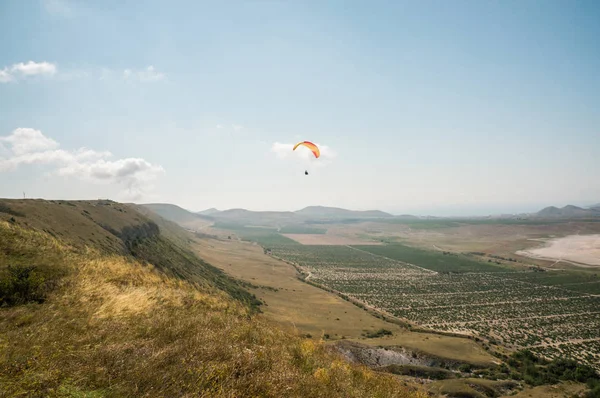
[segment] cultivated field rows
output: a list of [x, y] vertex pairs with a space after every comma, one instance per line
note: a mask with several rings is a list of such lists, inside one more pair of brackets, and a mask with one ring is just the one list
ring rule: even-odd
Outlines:
[[[516, 348], [531, 348], [548, 357], [562, 355], [579, 359], [593, 366], [600, 367], [600, 301], [600, 280], [584, 276], [551, 272], [518, 271], [486, 272], [483, 263], [480, 272], [449, 273], [435, 272], [394, 259], [344, 246], [290, 246], [282, 245], [272, 249], [274, 254], [298, 265], [310, 274], [310, 280], [325, 286], [398, 317], [432, 329], [480, 336]], [[440, 270], [439, 262], [434, 266]]]

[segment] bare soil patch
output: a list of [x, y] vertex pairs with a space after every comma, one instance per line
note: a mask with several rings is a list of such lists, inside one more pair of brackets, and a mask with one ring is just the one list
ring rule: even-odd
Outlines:
[[355, 245], [381, 245], [381, 242], [365, 240], [359, 238], [324, 234], [284, 234], [282, 235], [304, 245], [332, 245], [336, 246]]

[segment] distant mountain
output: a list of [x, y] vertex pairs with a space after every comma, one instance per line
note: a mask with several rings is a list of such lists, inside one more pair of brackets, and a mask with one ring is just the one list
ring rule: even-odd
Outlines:
[[589, 209], [597, 210], [600, 211], [600, 203], [597, 203], [597, 204], [590, 206], [589, 205]]
[[259, 226], [279, 226], [282, 224], [296, 223], [304, 221], [292, 212], [270, 211], [252, 211], [244, 209], [229, 209], [212, 214], [211, 217], [218, 221], [227, 222], [232, 222], [240, 224]]
[[393, 215], [378, 210], [360, 211], [356, 211], [333, 207], [315, 206], [310, 206], [303, 209], [296, 211], [295, 214], [305, 217], [316, 218], [324, 218], [328, 219], [333, 218], [384, 218], [393, 217]]
[[[364, 211], [356, 211], [339, 208], [319, 206], [311, 206], [294, 212], [290, 211], [253, 211], [237, 208], [220, 211], [213, 208], [194, 213], [172, 204], [155, 203], [139, 205], [157, 214], [186, 228], [197, 230], [215, 223], [233, 224], [251, 226], [262, 226], [280, 228], [286, 225], [302, 224], [312, 221], [321, 221], [326, 220], [333, 223], [344, 220], [357, 220], [381, 218], [396, 218], [391, 214], [376, 210]], [[411, 215], [403, 215], [398, 218], [408, 219], [419, 218]]]
[[211, 208], [205, 210], [196, 212], [195, 214], [203, 215], [208, 216], [221, 212], [217, 209], [215, 208]]
[[188, 229], [197, 230], [201, 229], [212, 224], [212, 220], [205, 216], [191, 212], [173, 204], [153, 203], [155, 204], [143, 204], [139, 205], [154, 212], [165, 219], [176, 223]]
[[600, 211], [592, 208], [586, 209], [572, 205], [567, 205], [562, 208], [558, 208], [554, 206], [550, 206], [543, 209], [536, 213], [535, 214], [536, 217], [547, 218], [570, 218], [593, 217], [600, 217]]

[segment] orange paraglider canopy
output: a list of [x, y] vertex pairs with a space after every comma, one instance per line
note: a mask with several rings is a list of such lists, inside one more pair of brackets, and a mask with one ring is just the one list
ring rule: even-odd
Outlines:
[[316, 158], [319, 158], [320, 154], [320, 150], [319, 149], [314, 143], [307, 141], [303, 141], [298, 143], [294, 146], [293, 150], [296, 150], [297, 147], [301, 145], [303, 145], [310, 149], [312, 151]]

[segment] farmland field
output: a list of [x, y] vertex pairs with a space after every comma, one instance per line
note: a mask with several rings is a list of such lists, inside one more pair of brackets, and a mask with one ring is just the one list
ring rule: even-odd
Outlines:
[[[401, 345], [409, 349], [447, 359], [474, 364], [484, 367], [492, 366], [496, 359], [472, 340], [429, 333], [413, 332], [402, 327], [379, 318], [329, 292], [307, 284], [298, 279], [296, 270], [291, 266], [269, 256], [258, 246], [241, 241], [224, 239], [213, 239], [204, 237], [195, 241], [194, 248], [207, 261], [233, 276], [251, 284], [250, 291], [265, 303], [263, 317], [293, 332], [307, 333], [317, 338], [327, 333], [330, 340], [348, 339], [358, 340], [367, 344], [386, 345]], [[366, 331], [374, 331], [382, 328], [390, 330], [394, 335], [377, 338], [366, 339], [361, 335]]]
[[571, 357], [600, 369], [600, 278], [592, 274], [580, 274], [569, 271], [535, 271], [527, 269], [520, 270], [476, 261], [467, 257], [417, 249], [401, 245], [369, 246], [278, 245], [271, 248], [273, 255], [295, 264], [303, 269], [309, 281], [334, 290], [348, 297], [425, 328], [474, 336], [514, 349], [528, 348], [548, 358]]
[[300, 269], [308, 282], [336, 292], [347, 298], [424, 329], [473, 336], [485, 342], [516, 350], [526, 348], [547, 358], [572, 358], [600, 369], [600, 278], [594, 269], [573, 269], [561, 263], [561, 268], [552, 267], [554, 262], [519, 257], [514, 252], [556, 237], [567, 236], [579, 231], [597, 235], [599, 223], [499, 224], [463, 224], [457, 227], [455, 222], [412, 222], [403, 224], [369, 223], [350, 225], [330, 224], [324, 234], [294, 232], [280, 236], [276, 229], [247, 228], [236, 231], [243, 239], [258, 242], [273, 256], [293, 264]]

